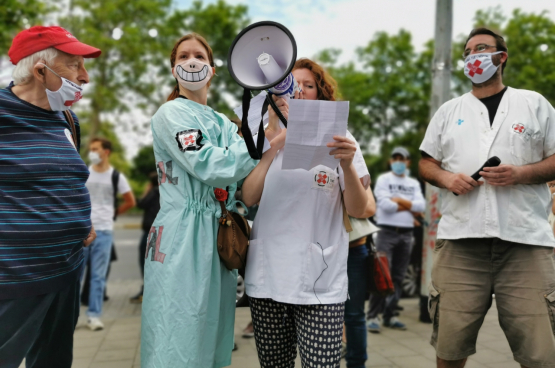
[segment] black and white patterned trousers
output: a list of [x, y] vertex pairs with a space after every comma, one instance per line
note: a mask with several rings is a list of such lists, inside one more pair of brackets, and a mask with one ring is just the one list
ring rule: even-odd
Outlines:
[[344, 317], [344, 303], [316, 305], [296, 305], [277, 302], [271, 299], [249, 298], [257, 350], [260, 364], [262, 368], [294, 368], [298, 344], [303, 368], [339, 368], [341, 352], [341, 345]]

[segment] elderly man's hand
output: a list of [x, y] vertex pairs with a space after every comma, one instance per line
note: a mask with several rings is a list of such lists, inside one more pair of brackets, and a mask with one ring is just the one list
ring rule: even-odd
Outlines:
[[84, 247], [88, 247], [96, 238], [96, 236], [97, 236], [93, 226], [91, 226], [91, 230], [87, 238], [83, 241], [83, 245]]

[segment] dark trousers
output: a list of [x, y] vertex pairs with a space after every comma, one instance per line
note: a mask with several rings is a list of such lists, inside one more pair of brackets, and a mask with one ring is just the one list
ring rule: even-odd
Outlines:
[[141, 274], [144, 279], [144, 273], [145, 257], [146, 251], [149, 232], [147, 231], [143, 231], [143, 234], [140, 241], [139, 248], [139, 263], [141, 270]]
[[364, 368], [367, 357], [367, 336], [364, 307], [366, 292], [367, 265], [368, 249], [365, 245], [349, 248], [347, 272], [348, 274], [348, 289], [349, 297], [345, 304], [345, 322], [347, 341], [347, 349], [346, 362], [348, 368]]
[[410, 261], [413, 242], [413, 231], [398, 233], [387, 228], [383, 228], [378, 232], [376, 248], [380, 252], [384, 252], [387, 256], [389, 264], [391, 276], [395, 289], [395, 293], [386, 297], [375, 294], [371, 294], [370, 299], [370, 309], [367, 316], [368, 319], [376, 318], [379, 313], [383, 313], [384, 320], [389, 320], [393, 315], [394, 309], [400, 299], [402, 292], [402, 284]]
[[71, 368], [73, 356], [73, 336], [79, 313], [79, 283], [77, 279], [71, 284], [57, 292], [25, 298], [0, 300], [0, 368], [17, 368], [26, 357], [26, 368]]

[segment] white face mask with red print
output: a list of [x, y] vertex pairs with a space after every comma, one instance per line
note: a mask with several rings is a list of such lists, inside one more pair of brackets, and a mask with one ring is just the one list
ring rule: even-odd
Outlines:
[[194, 91], [198, 90], [205, 86], [210, 80], [213, 74], [212, 67], [208, 64], [194, 58], [188, 60], [175, 65], [172, 71], [173, 76], [177, 79], [180, 85], [187, 90]]
[[46, 89], [47, 96], [50, 106], [53, 111], [64, 111], [69, 109], [72, 105], [74, 103], [80, 100], [82, 97], [83, 88], [67, 79], [60, 76], [46, 65], [42, 63], [39, 63], [44, 66], [50, 71], [57, 76], [62, 79], [62, 85], [57, 91], [53, 91]]
[[499, 67], [493, 64], [492, 56], [498, 54], [502, 53], [504, 51], [500, 51], [493, 53], [483, 53], [471, 54], [467, 56], [464, 62], [464, 74], [475, 84], [479, 84], [488, 81], [495, 73]]

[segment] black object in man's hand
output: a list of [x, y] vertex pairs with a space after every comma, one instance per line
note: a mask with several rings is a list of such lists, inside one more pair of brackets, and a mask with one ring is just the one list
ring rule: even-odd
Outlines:
[[[471, 177], [476, 181], [478, 181], [481, 177], [480, 172], [486, 167], [495, 167], [500, 165], [501, 161], [497, 156], [494, 156], [490, 158], [482, 165], [482, 167], [475, 172]], [[459, 195], [453, 192], [454, 195], [458, 196]]]

